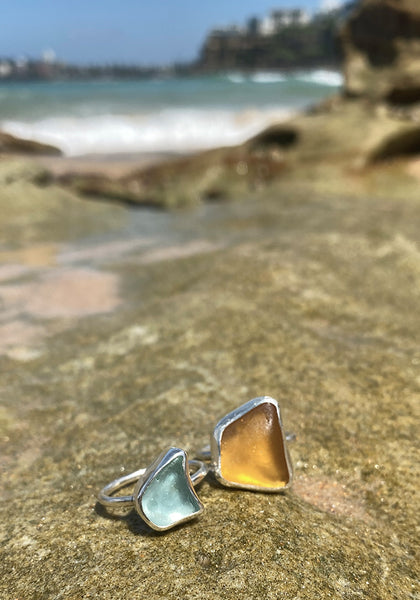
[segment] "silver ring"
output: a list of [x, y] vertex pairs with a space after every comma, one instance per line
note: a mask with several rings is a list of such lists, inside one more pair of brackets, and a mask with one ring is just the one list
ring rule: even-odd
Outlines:
[[[197, 517], [203, 510], [203, 506], [193, 487], [201, 482], [208, 472], [208, 467], [200, 460], [189, 460], [185, 451], [181, 449], [172, 447], [158, 456], [149, 467], [140, 469], [134, 472], [116, 479], [104, 487], [98, 494], [98, 500], [101, 505], [111, 508], [133, 506], [142, 519], [152, 528], [158, 531], [164, 531]], [[122, 496], [111, 496], [118, 490], [135, 482], [133, 494]], [[192, 467], [193, 473], [189, 474]]]
[[218, 481], [225, 486], [251, 490], [270, 492], [280, 492], [291, 486], [293, 477], [292, 461], [285, 441], [295, 439], [294, 434], [286, 434], [283, 429], [279, 405], [276, 400], [268, 396], [263, 396], [251, 400], [228, 414], [217, 423], [212, 434], [210, 449], [206, 447], [197, 455], [203, 459], [210, 459], [210, 467]]

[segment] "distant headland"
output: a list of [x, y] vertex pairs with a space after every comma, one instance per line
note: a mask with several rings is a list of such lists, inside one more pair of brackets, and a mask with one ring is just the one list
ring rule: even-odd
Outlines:
[[338, 28], [346, 12], [350, 9], [351, 4], [346, 4], [346, 8], [317, 13], [313, 16], [301, 9], [275, 10], [263, 18], [251, 17], [244, 26], [235, 25], [225, 28], [214, 29], [209, 33], [201, 50], [198, 66], [202, 71], [238, 70], [247, 71], [268, 69], [272, 70], [281, 69], [309, 68], [323, 66], [338, 67], [341, 60], [341, 52], [338, 40]]
[[18, 57], [20, 58], [0, 57], [0, 81], [43, 81], [89, 79], [136, 79], [182, 75], [205, 74], [229, 70], [254, 71], [267, 69], [272, 70], [282, 70], [325, 66], [338, 68], [341, 60], [341, 54], [337, 31], [342, 20], [357, 2], [348, 2], [345, 6], [339, 9], [318, 13], [312, 16], [300, 9], [275, 10], [263, 17], [252, 17], [243, 25], [235, 25], [214, 29], [208, 34], [202, 46], [197, 59], [191, 62], [166, 66], [153, 66], [118, 64], [96, 64], [85, 66], [68, 64], [59, 60], [53, 50], [45, 51], [41, 58]]

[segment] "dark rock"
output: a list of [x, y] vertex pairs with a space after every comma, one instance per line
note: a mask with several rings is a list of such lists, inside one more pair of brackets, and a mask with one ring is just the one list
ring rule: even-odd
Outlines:
[[394, 104], [407, 105], [419, 102], [420, 96], [420, 85], [418, 86], [413, 85], [408, 87], [399, 87], [397, 86], [392, 89], [386, 97], [387, 101]]
[[378, 145], [372, 152], [370, 156], [370, 161], [373, 162], [386, 160], [413, 155], [420, 155], [420, 126], [416, 126], [406, 129], [400, 130], [386, 137]]
[[265, 148], [269, 147], [280, 148], [289, 148], [297, 143], [299, 138], [299, 134], [296, 128], [281, 124], [270, 127], [250, 140], [249, 145], [254, 148]]

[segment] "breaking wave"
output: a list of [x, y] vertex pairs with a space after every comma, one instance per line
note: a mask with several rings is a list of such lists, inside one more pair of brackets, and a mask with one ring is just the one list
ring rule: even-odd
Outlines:
[[240, 143], [274, 122], [284, 119], [295, 111], [322, 100], [333, 89], [342, 85], [342, 76], [336, 71], [320, 69], [289, 73], [266, 71], [247, 74], [235, 71], [226, 74], [185, 78], [170, 78], [166, 80], [110, 81], [35, 83], [21, 83], [3, 87], [0, 91], [0, 113], [3, 117], [0, 129], [16, 136], [57, 146], [67, 155], [155, 152], [185, 152]]
[[248, 82], [255, 83], [266, 83], [270, 84], [282, 82], [286, 80], [286, 76], [282, 74], [274, 72], [257, 72], [259, 73], [251, 74], [247, 75], [238, 73], [229, 73], [226, 75], [227, 79], [233, 83], [244, 83]]
[[311, 83], [321, 85], [335, 87], [341, 87], [343, 83], [343, 78], [342, 74], [336, 71], [321, 69], [313, 71], [303, 72], [297, 75], [297, 79], [307, 83]]
[[340, 72], [324, 69], [320, 69], [312, 71], [299, 71], [286, 74], [278, 72], [259, 72], [251, 74], [245, 74], [237, 72], [227, 73], [226, 78], [232, 83], [240, 84], [249, 83], [259, 83], [266, 84], [289, 83], [294, 81], [323, 86], [334, 87], [340, 87], [343, 83], [343, 77]]
[[248, 110], [239, 111], [219, 109], [196, 109], [180, 108], [164, 110], [136, 115], [106, 115], [85, 117], [75, 116], [54, 117], [33, 121], [6, 120], [1, 123], [2, 130], [15, 136], [53, 145], [61, 149], [68, 157], [92, 153], [108, 154], [113, 153], [148, 152], [183, 152], [241, 143], [275, 121], [287, 118], [292, 112], [286, 109]]

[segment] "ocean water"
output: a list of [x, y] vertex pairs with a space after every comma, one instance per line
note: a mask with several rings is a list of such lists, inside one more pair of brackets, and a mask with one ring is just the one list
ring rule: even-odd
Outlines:
[[273, 122], [288, 117], [294, 112], [321, 100], [342, 86], [342, 79], [340, 73], [324, 70], [289, 73], [262, 72], [247, 76], [240, 73], [228, 73], [222, 75], [130, 81], [86, 81], [11, 83], [0, 83], [0, 129], [17, 136], [58, 146], [66, 155], [73, 156], [95, 153], [102, 154], [144, 152], [182, 152], [240, 143]]

